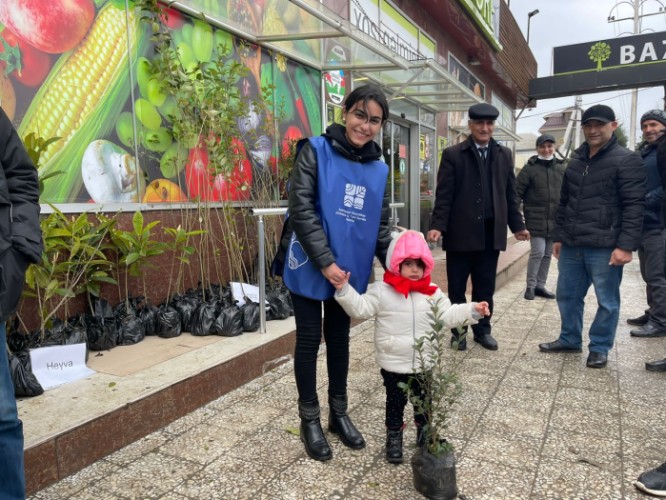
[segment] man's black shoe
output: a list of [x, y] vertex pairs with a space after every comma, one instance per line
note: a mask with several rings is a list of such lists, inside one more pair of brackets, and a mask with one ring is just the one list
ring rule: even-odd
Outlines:
[[642, 338], [647, 338], [666, 337], [666, 328], [657, 325], [649, 321], [648, 323], [639, 328], [631, 330], [630, 333], [631, 336]]
[[555, 299], [557, 296], [553, 293], [544, 288], [540, 288], [538, 287], [534, 289], [534, 294], [537, 296], [548, 299]]
[[648, 314], [644, 314], [640, 316], [635, 318], [630, 318], [626, 320], [627, 324], [635, 326], [642, 326], [647, 324], [649, 319]]
[[666, 372], [666, 358], [663, 359], [645, 363], [646, 369], [646, 370], [650, 371], [661, 372]]
[[525, 294], [524, 295], [524, 299], [529, 300], [534, 300], [535, 296], [535, 289], [533, 288], [526, 288]]
[[607, 364], [607, 354], [603, 353], [595, 352], [590, 352], [588, 356], [586, 366], [589, 368], [604, 368]]
[[498, 345], [497, 340], [493, 338], [491, 334], [485, 334], [485, 335], [474, 337], [474, 341], [478, 343], [486, 349], [491, 350], [498, 350]]
[[554, 341], [546, 343], [539, 344], [539, 350], [543, 352], [554, 353], [564, 353], [571, 352], [578, 353], [582, 352], [582, 347], [577, 347], [571, 346], [564, 344], [558, 339]]
[[659, 497], [666, 497], [666, 462], [655, 469], [642, 473], [637, 480], [633, 483], [636, 488], [651, 495]]

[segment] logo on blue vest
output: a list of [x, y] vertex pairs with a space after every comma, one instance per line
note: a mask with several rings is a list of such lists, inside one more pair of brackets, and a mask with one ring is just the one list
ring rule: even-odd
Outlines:
[[361, 210], [363, 209], [367, 188], [364, 186], [359, 186], [354, 184], [346, 183], [345, 189], [344, 206], [347, 207]]
[[296, 239], [295, 234], [292, 234], [292, 243], [289, 248], [288, 263], [288, 267], [293, 270], [297, 269], [307, 263], [309, 259], [307, 255], [301, 245]]

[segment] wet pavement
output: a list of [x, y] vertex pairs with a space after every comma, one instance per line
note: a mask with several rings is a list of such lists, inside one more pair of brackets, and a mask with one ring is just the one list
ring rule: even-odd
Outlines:
[[[644, 361], [666, 357], [666, 338], [642, 339], [630, 337], [626, 318], [641, 315], [645, 307], [645, 291], [636, 260], [626, 267], [622, 287], [622, 312], [615, 345], [605, 369], [586, 369], [586, 350], [581, 354], [546, 354], [538, 351], [537, 344], [557, 338], [560, 321], [555, 300], [524, 300], [524, 273], [519, 273], [496, 292], [493, 332], [499, 343], [499, 351], [487, 351], [470, 340], [468, 351], [447, 355], [459, 365], [464, 392], [453, 413], [449, 435], [456, 448], [458, 488], [466, 499], [646, 499], [631, 483], [642, 472], [666, 461], [666, 373], [646, 372]], [[371, 320], [353, 328], [349, 382], [350, 416], [367, 439], [366, 449], [355, 451], [344, 447], [336, 437], [327, 432], [335, 457], [325, 464], [308, 459], [299, 439], [293, 364], [288, 362], [186, 416], [29, 497], [33, 499], [383, 499], [423, 499], [413, 488], [409, 459], [414, 449], [415, 428], [410, 422], [405, 432], [405, 463], [396, 466], [384, 460], [384, 390], [373, 353]], [[325, 357], [320, 355], [318, 373], [323, 425], [327, 423]], [[586, 301], [585, 323], [588, 327], [597, 306], [592, 291]], [[555, 289], [556, 269], [552, 266], [548, 288]], [[406, 421], [411, 422], [410, 407], [405, 412]]]

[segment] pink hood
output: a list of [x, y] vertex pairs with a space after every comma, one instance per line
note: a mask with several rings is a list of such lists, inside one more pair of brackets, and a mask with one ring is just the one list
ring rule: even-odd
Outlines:
[[422, 233], [414, 230], [405, 230], [394, 235], [387, 252], [387, 269], [395, 274], [400, 274], [400, 264], [406, 259], [421, 259], [425, 265], [425, 269], [424, 276], [430, 276], [434, 267], [434, 261], [430, 250]]

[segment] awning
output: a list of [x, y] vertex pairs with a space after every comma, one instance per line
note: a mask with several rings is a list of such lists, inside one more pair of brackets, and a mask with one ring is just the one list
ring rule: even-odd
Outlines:
[[[205, 0], [188, 0], [172, 1], [166, 0], [166, 4], [193, 15], [251, 42], [281, 53], [294, 60], [322, 71], [352, 71], [355, 80], [370, 79], [385, 89], [390, 101], [406, 99], [435, 112], [466, 111], [470, 106], [483, 100], [455, 78], [447, 69], [431, 59], [410, 60], [406, 59], [355, 26], [348, 19], [348, 1], [338, 2], [340, 11], [336, 12], [316, 0], [265, 0], [262, 19], [257, 19], [250, 4], [251, 0], [237, 0], [226, 2], [213, 2]], [[512, 141], [520, 138], [511, 130], [497, 126], [494, 136], [498, 140]], [[226, 10], [228, 5], [233, 5], [233, 9]]]

